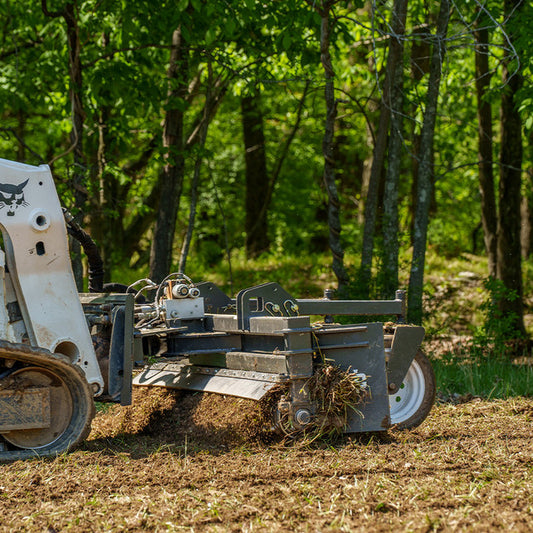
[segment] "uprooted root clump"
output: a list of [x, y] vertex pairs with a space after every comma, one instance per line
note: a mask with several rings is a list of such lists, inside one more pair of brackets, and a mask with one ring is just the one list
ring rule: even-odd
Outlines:
[[[310, 422], [304, 429], [295, 427], [290, 421], [288, 415], [284, 414], [279, 417], [278, 426], [289, 439], [300, 439], [306, 442], [312, 442], [319, 439], [327, 440], [336, 438], [342, 434], [347, 424], [349, 416], [354, 413], [361, 417], [360, 407], [369, 397], [370, 393], [364, 375], [329, 364], [325, 364], [318, 367], [313, 375], [306, 383], [311, 399], [316, 405], [316, 410]], [[289, 392], [287, 387], [285, 393]]]

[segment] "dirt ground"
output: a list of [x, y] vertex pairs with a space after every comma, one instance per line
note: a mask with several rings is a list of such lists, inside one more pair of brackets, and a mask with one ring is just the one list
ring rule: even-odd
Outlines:
[[156, 390], [138, 392], [135, 408], [114, 407], [97, 415], [91, 435], [82, 449], [53, 460], [39, 460], [0, 465], [0, 531], [7, 531], [192, 531], [395, 531], [531, 531], [533, 522], [533, 398], [489, 402], [474, 400], [458, 405], [436, 405], [429, 417], [418, 429], [344, 438], [335, 445], [269, 442], [258, 438], [258, 409], [251, 401], [211, 395], [175, 394]]

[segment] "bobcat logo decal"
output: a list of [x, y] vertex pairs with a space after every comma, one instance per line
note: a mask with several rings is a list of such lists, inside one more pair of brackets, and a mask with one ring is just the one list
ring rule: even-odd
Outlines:
[[25, 200], [23, 190], [29, 180], [29, 179], [17, 185], [0, 183], [0, 210], [7, 206], [8, 209], [7, 216], [14, 216], [16, 210], [20, 206], [25, 206], [29, 205]]

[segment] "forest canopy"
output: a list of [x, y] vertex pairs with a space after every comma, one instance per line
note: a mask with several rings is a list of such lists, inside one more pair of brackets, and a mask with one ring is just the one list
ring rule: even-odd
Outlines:
[[[409, 280], [409, 319], [422, 322], [426, 250], [451, 258], [467, 253], [487, 255], [487, 274], [499, 317], [506, 317], [509, 336], [524, 335], [523, 262], [533, 254], [533, 87], [533, 5], [525, 0], [355, 1], [321, 0], [288, 0], [281, 2], [198, 0], [6, 0], [0, 4], [0, 157], [32, 164], [48, 164], [52, 168], [62, 202], [100, 245], [109, 279], [126, 268], [145, 270], [155, 282], [193, 261], [213, 268], [232, 257], [330, 255], [340, 297], [392, 297], [401, 277]], [[80, 251], [73, 246], [75, 274], [81, 279]]]

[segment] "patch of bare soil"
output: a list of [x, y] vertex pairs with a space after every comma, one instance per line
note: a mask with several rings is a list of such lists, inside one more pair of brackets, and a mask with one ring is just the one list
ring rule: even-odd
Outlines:
[[533, 398], [486, 402], [477, 400], [458, 405], [437, 405], [423, 425], [416, 429], [346, 438], [334, 445], [293, 446], [258, 441], [256, 432], [250, 431], [260, 414], [256, 403], [211, 395], [178, 394], [148, 390], [137, 392], [134, 408], [115, 407], [97, 415], [90, 438], [81, 450], [49, 461], [39, 460], [0, 465], [0, 531], [13, 531], [231, 531], [487, 531], [491, 530], [530, 531], [533, 520]]

